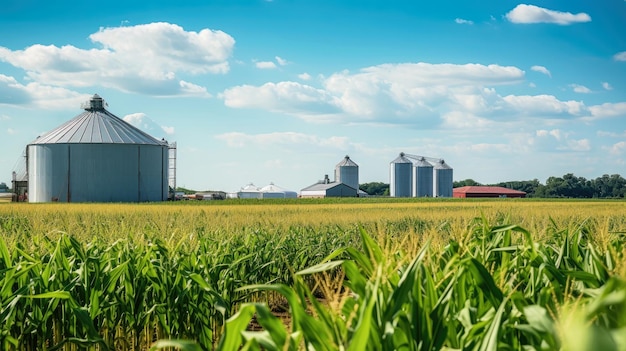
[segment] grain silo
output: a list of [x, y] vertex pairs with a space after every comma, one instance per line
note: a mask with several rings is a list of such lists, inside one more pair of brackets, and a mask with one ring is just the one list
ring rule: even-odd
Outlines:
[[437, 197], [453, 197], [453, 169], [449, 165], [448, 166], [442, 158], [434, 164], [434, 195]]
[[433, 167], [423, 156], [417, 160], [413, 166], [413, 186], [412, 197], [433, 197]]
[[390, 196], [395, 197], [408, 197], [412, 196], [412, 172], [413, 162], [406, 157], [404, 153], [400, 153], [399, 157], [398, 157], [390, 163]]
[[350, 157], [346, 155], [343, 160], [336, 165], [335, 170], [335, 182], [343, 183], [357, 190], [359, 189], [359, 172], [358, 165], [350, 159]]
[[160, 141], [133, 126], [106, 110], [104, 100], [96, 94], [83, 107], [85, 111], [59, 127], [39, 137], [26, 147], [29, 202], [139, 202], [168, 200], [168, 159], [169, 147], [167, 141]]

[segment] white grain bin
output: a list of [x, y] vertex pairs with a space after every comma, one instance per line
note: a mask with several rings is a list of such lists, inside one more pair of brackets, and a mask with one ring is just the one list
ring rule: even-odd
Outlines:
[[240, 199], [260, 199], [262, 198], [262, 194], [258, 187], [257, 187], [252, 183], [250, 183], [245, 186], [241, 188], [239, 192], [237, 192], [237, 197]]
[[390, 196], [395, 197], [408, 197], [412, 196], [412, 170], [413, 164], [411, 160], [406, 157], [404, 153], [400, 153], [399, 157], [394, 160], [390, 163]]
[[449, 165], [448, 166], [442, 158], [434, 164], [434, 195], [437, 197], [453, 197], [453, 169]]
[[84, 112], [57, 128], [39, 137], [26, 147], [29, 202], [138, 202], [167, 200], [168, 192], [168, 143], [156, 139], [126, 122], [105, 109], [106, 105], [101, 97], [95, 94], [89, 102], [83, 106]]
[[433, 167], [430, 163], [426, 161], [424, 157], [422, 157], [417, 160], [413, 166], [413, 190], [412, 197], [433, 197]]
[[359, 169], [357, 164], [351, 160], [349, 156], [346, 155], [343, 160], [338, 163], [335, 168], [335, 182], [343, 183], [357, 190], [359, 189]]
[[296, 192], [288, 190], [274, 184], [275, 183], [271, 183], [261, 188], [260, 189], [263, 199], [274, 198], [297, 198], [298, 194]]

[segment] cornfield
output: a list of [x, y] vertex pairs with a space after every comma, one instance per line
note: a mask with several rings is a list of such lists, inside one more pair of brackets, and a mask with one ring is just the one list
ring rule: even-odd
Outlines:
[[242, 350], [626, 350], [626, 203], [617, 201], [431, 200], [360, 199], [363, 201], [238, 201], [149, 204], [0, 204], [0, 348], [4, 350]]

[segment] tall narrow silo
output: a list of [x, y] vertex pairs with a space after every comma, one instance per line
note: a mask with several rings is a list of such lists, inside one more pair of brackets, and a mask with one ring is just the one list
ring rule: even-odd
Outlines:
[[390, 196], [395, 197], [410, 197], [412, 194], [412, 170], [413, 164], [411, 160], [406, 157], [404, 153], [400, 153], [399, 157], [394, 160], [390, 163]]
[[30, 202], [128, 202], [161, 201], [166, 200], [168, 195], [168, 143], [154, 138], [107, 111], [103, 99], [96, 94], [84, 107], [85, 111], [66, 123], [34, 140], [26, 147], [28, 182], [28, 194]]
[[335, 182], [343, 183], [357, 190], [359, 189], [359, 174], [358, 165], [350, 159], [350, 157], [346, 155], [343, 160], [336, 165], [335, 170]]
[[434, 165], [434, 193], [436, 197], [453, 197], [453, 169], [449, 165], [448, 166], [442, 158]]
[[412, 196], [415, 197], [433, 197], [433, 167], [430, 163], [426, 161], [424, 157], [422, 157], [413, 165], [413, 180], [414, 182]]

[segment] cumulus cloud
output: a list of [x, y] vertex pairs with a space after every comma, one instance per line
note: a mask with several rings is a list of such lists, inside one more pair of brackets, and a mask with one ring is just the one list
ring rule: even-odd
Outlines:
[[133, 113], [123, 117], [123, 120], [151, 135], [156, 138], [163, 137], [165, 133], [167, 135], [172, 135], [175, 131], [174, 127], [161, 126], [158, 124], [144, 113]]
[[307, 81], [311, 79], [312, 78], [311, 75], [305, 72], [306, 73], [299, 74], [298, 77], [299, 79]]
[[455, 21], [455, 23], [460, 24], [464, 24], [473, 25], [474, 23], [473, 21], [469, 20], [462, 19], [460, 18], [456, 18]]
[[582, 85], [574, 84], [570, 84], [569, 86], [571, 87], [574, 92], [579, 93], [587, 94], [592, 92], [590, 89]]
[[142, 25], [123, 27], [103, 28], [88, 37], [102, 48], [83, 49], [68, 45], [59, 47], [52, 45], [33, 45], [23, 50], [13, 51], [0, 46], [0, 59], [25, 70], [29, 79], [41, 84], [65, 87], [86, 87], [100, 85], [124, 91], [167, 96], [172, 95], [206, 95], [205, 91], [177, 78], [177, 74], [184, 73], [193, 75], [226, 73], [229, 69], [228, 59], [231, 55], [235, 41], [231, 36], [221, 31], [205, 29], [198, 32], [186, 31], [178, 25], [167, 23], [152, 23]]
[[591, 18], [588, 14], [584, 13], [573, 14], [569, 12], [563, 12], [551, 10], [532, 5], [520, 4], [506, 14], [506, 18], [513, 23], [525, 24], [544, 23], [550, 23], [562, 25], [569, 25], [575, 23], [590, 22]]
[[274, 69], [277, 67], [275, 63], [271, 61], [261, 61], [255, 63], [255, 66], [260, 69]]
[[226, 106], [237, 108], [255, 108], [292, 115], [310, 121], [344, 123], [390, 124], [414, 125], [426, 128], [441, 124], [452, 125], [451, 121], [461, 118], [473, 119], [482, 126], [489, 120], [502, 122], [515, 119], [520, 116], [562, 118], [588, 114], [588, 108], [580, 101], [562, 101], [551, 95], [519, 96], [515, 95], [501, 96], [495, 91], [498, 85], [523, 83], [524, 71], [514, 67], [472, 64], [460, 65], [448, 64], [406, 63], [402, 64], [386, 64], [364, 68], [354, 73], [343, 71], [321, 78], [321, 88], [295, 82], [266, 83], [260, 86], [244, 85], [227, 89], [220, 95]]
[[615, 61], [626, 61], [626, 51], [622, 51], [624, 52], [620, 52], [614, 55], [613, 57]]
[[602, 87], [606, 90], [611, 90], [614, 88], [609, 84], [611, 83], [606, 82], [602, 82]]
[[320, 147], [328, 147], [344, 149], [350, 144], [348, 137], [342, 137], [334, 136], [327, 138], [323, 138], [318, 136], [294, 132], [279, 132], [260, 134], [249, 134], [238, 132], [231, 132], [222, 134], [216, 136], [216, 138], [225, 142], [231, 147], [259, 146], [278, 145], [300, 145]]
[[551, 77], [551, 72], [546, 68], [547, 67], [541, 66], [536, 65], [531, 67], [531, 70], [544, 74], [550, 77]]
[[82, 103], [89, 100], [90, 95], [77, 93], [68, 89], [41, 84], [36, 82], [32, 82], [26, 85], [21, 84], [14, 78], [0, 74], [0, 105], [11, 105], [35, 107], [49, 109], [68, 109], [79, 108]]
[[590, 106], [589, 110], [591, 113], [592, 118], [599, 119], [597, 118], [601, 118], [620, 117], [618, 116], [626, 117], [626, 102], [619, 103], [605, 103], [600, 105]]

